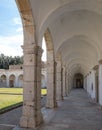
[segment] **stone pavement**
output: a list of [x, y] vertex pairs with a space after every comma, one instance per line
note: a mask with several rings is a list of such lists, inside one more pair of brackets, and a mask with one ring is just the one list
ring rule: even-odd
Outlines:
[[[102, 111], [101, 107], [93, 102], [85, 91], [86, 90], [80, 89], [75, 89], [70, 93], [68, 97], [67, 97], [61, 102], [59, 102], [59, 107], [55, 109], [52, 110], [43, 108], [42, 111], [44, 116], [44, 120], [45, 122], [38, 128], [35, 130], [102, 130]], [[19, 118], [21, 112], [20, 109], [20, 108], [15, 111], [19, 114], [16, 114], [18, 117]], [[15, 130], [31, 130], [29, 129], [22, 129], [18, 127], [17, 127], [13, 129]], [[8, 129], [0, 129], [1, 130], [12, 130], [7, 128]], [[0, 125], [1, 123], [1, 116], [0, 118]], [[15, 123], [12, 123], [12, 125], [16, 125]], [[12, 114], [11, 116], [11, 121], [12, 119]], [[12, 128], [15, 127], [13, 126], [12, 126]], [[18, 119], [16, 119], [16, 120], [20, 120]]]
[[[21, 116], [22, 112], [22, 107], [20, 107], [15, 109], [14, 109], [5, 113], [0, 115], [0, 130], [11, 130], [19, 124], [19, 120]], [[43, 97], [41, 101], [42, 101], [42, 107], [46, 106], [45, 105], [46, 97]]]

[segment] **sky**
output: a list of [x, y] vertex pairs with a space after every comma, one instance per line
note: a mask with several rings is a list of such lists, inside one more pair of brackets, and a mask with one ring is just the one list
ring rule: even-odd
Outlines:
[[[23, 46], [23, 33], [22, 24], [19, 12], [17, 6], [15, 2], [15, 0], [0, 0], [0, 54], [2, 53], [9, 56], [19, 56], [23, 55], [23, 51], [21, 47], [22, 44]], [[42, 60], [46, 61], [46, 53], [44, 50], [44, 54], [43, 55]], [[42, 47], [45, 51], [46, 50], [44, 38], [43, 41], [43, 45]]]
[[20, 56], [23, 55], [21, 47], [22, 44], [23, 46], [23, 34], [22, 25], [20, 17], [17, 6], [15, 2], [15, 0], [0, 0], [0, 54], [2, 53], [6, 55], [16, 56], [16, 55]]

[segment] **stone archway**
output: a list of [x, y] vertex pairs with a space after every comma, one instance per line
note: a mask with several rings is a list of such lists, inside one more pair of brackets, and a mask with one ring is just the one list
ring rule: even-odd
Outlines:
[[56, 99], [56, 64], [54, 54], [53, 42], [51, 34], [49, 29], [47, 29], [44, 35], [45, 40], [46, 44], [47, 52], [47, 98], [46, 107], [51, 108], [53, 108], [57, 106]]
[[[68, 84], [72, 85], [72, 78], [74, 74], [78, 74], [83, 72], [83, 75], [86, 75], [97, 62], [101, 58], [102, 46], [101, 47], [102, 39], [101, 35], [102, 27], [102, 10], [101, 6], [102, 4], [100, 1], [92, 0], [89, 1], [87, 0], [82, 1], [78, 0], [73, 1], [69, 0], [70, 1], [62, 0], [51, 1], [31, 0], [16, 0], [18, 5], [22, 20], [24, 33], [24, 46], [22, 47], [24, 52], [24, 93], [23, 98], [24, 100], [22, 117], [20, 121], [20, 126], [28, 128], [34, 128], [39, 125], [42, 121], [41, 106], [40, 101], [41, 103], [41, 97], [40, 92], [41, 88], [41, 56], [42, 52], [41, 45], [41, 40], [44, 35], [46, 41], [48, 61], [47, 62], [47, 80], [48, 78], [47, 87], [48, 87], [47, 102], [46, 107], [52, 108], [56, 106], [56, 64], [55, 60], [54, 53], [56, 54], [58, 49], [60, 48], [60, 52], [62, 57], [62, 61], [65, 61], [68, 68], [68, 73], [70, 73], [72, 77], [69, 77]], [[82, 87], [83, 80], [82, 76], [77, 75], [74, 80], [76, 89]], [[80, 65], [79, 69], [77, 65]], [[91, 80], [90, 76], [88, 80]], [[51, 40], [53, 36], [53, 41]], [[98, 75], [102, 75], [101, 73]], [[89, 84], [90, 87], [90, 81]], [[86, 52], [87, 49], [87, 54]]]
[[10, 75], [9, 80], [9, 87], [12, 87], [10, 88], [15, 87], [15, 75], [11, 74], [13, 75]]
[[18, 87], [23, 87], [23, 75], [22, 74], [18, 76]]
[[0, 80], [0, 87], [7, 87], [7, 79], [6, 75], [1, 75]]
[[24, 40], [24, 44], [22, 47], [24, 55], [24, 61], [23, 72], [24, 78], [23, 89], [24, 87], [23, 96], [23, 107], [22, 116], [20, 119], [20, 126], [23, 127], [30, 128], [34, 128], [43, 122], [43, 120], [41, 110], [41, 66], [42, 68], [41, 62], [41, 58], [43, 50], [42, 49], [39, 45], [38, 47], [37, 30], [35, 28], [35, 21], [34, 16], [32, 13], [31, 5], [30, 0], [16, 0], [18, 6], [22, 21], [23, 27]]
[[74, 88], [83, 88], [83, 75], [79, 73], [77, 73], [76, 75], [75, 73], [74, 80]]

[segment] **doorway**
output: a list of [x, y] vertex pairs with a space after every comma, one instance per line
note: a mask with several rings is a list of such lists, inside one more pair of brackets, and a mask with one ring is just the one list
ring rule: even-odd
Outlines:
[[83, 88], [83, 75], [79, 73], [77, 74], [75, 74], [74, 79], [74, 88]]

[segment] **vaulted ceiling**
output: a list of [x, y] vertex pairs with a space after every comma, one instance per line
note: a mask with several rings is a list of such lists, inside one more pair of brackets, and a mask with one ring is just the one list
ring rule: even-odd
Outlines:
[[[30, 4], [30, 8], [32, 12], [34, 23], [36, 30], [36, 38], [39, 45], [41, 46], [42, 40], [42, 38], [47, 28], [49, 29], [52, 36], [55, 55], [61, 54], [62, 60], [64, 64], [66, 64], [67, 68], [71, 74], [79, 73], [79, 72], [85, 75], [86, 74], [96, 65], [97, 65], [99, 60], [102, 59], [102, 0], [29, 0]], [[26, 0], [27, 3], [28, 0]]]

